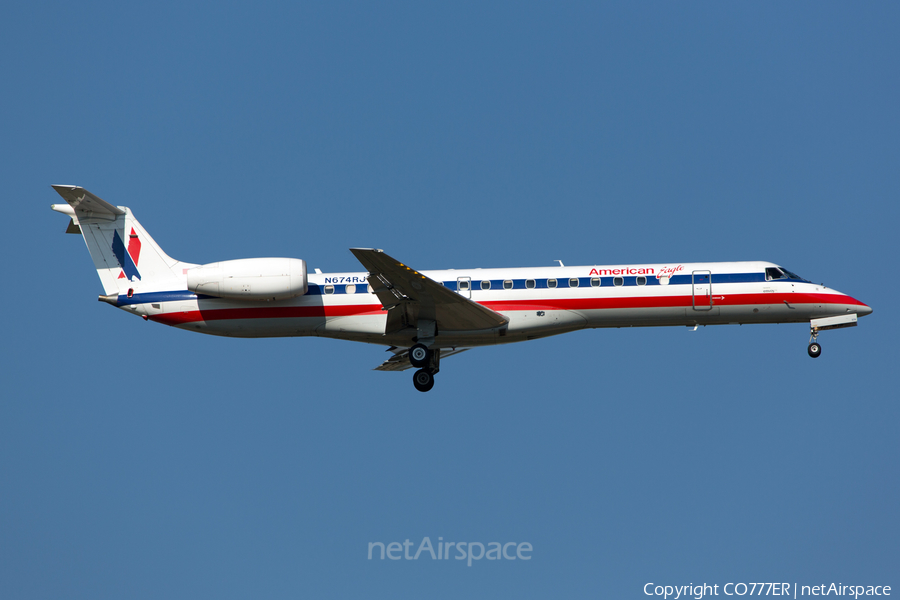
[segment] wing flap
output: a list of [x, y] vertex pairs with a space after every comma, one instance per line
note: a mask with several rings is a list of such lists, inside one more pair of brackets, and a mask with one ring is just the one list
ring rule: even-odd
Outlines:
[[[392, 347], [387, 350], [395, 352], [395, 355], [390, 358], [374, 369], [381, 371], [402, 371], [407, 370], [413, 367], [409, 360], [407, 348], [402, 348]], [[454, 348], [450, 349], [441, 349], [441, 359], [469, 350], [469, 348]]]

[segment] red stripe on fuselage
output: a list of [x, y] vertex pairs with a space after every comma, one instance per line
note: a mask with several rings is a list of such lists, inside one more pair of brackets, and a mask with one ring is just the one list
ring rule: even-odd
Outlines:
[[[360, 316], [383, 314], [381, 304], [347, 305], [284, 307], [256, 307], [217, 309], [206, 309], [151, 315], [150, 320], [169, 325], [178, 325], [192, 322], [225, 320]], [[690, 307], [695, 304], [692, 295], [671, 296], [632, 296], [617, 298], [546, 298], [538, 299], [488, 301], [479, 303], [497, 312], [533, 310], [583, 310]], [[757, 293], [753, 294], [713, 294], [712, 306], [751, 306], [788, 304], [793, 305], [823, 304], [865, 306], [865, 304], [849, 296], [836, 294], [784, 293]], [[697, 296], [697, 300], [705, 304], [708, 297]]]
[[[498, 312], [513, 310], [583, 310], [637, 308], [677, 308], [709, 303], [709, 296], [678, 295], [680, 296], [632, 296], [617, 298], [568, 298], [528, 300], [487, 301], [480, 304]], [[783, 304], [787, 302], [792, 305], [816, 304], [855, 305], [865, 306], [865, 304], [849, 296], [829, 294], [789, 293], [763, 293], [726, 295], [713, 293], [712, 306], [730, 306]]]
[[217, 309], [206, 309], [150, 315], [151, 320], [169, 325], [177, 325], [191, 322], [244, 319], [263, 319], [325, 317], [337, 317], [379, 314], [383, 312], [380, 304], [348, 305], [293, 307], [260, 307]]

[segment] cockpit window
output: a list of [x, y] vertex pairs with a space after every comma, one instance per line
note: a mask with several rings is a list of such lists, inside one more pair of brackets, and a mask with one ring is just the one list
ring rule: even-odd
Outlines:
[[766, 281], [790, 279], [805, 282], [807, 281], [794, 273], [782, 268], [770, 267], [766, 269]]
[[766, 269], [766, 280], [768, 281], [782, 279], [786, 279], [787, 277], [779, 268], [770, 267]]

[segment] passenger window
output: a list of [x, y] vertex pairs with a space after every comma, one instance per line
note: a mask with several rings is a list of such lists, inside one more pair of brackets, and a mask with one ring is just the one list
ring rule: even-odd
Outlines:
[[373, 287], [371, 285], [367, 285], [367, 292], [370, 294], [374, 293]]
[[527, 289], [534, 289], [536, 285], [535, 280], [531, 279], [527, 279], [529, 280], [526, 280], [525, 285]]
[[548, 279], [547, 282], [548, 288], [556, 288], [557, 286], [557, 280], [555, 279]]
[[579, 279], [577, 278], [570, 278], [569, 281], [569, 286], [570, 288], [574, 288], [579, 286]]
[[646, 285], [647, 281], [646, 277], [644, 276], [639, 276], [636, 278], [636, 282], [638, 286], [642, 286]]
[[592, 278], [591, 281], [591, 286], [594, 287], [598, 287], [602, 284], [600, 278]]
[[332, 285], [326, 285], [324, 288], [324, 292], [326, 295], [330, 295], [334, 293], [334, 286]]
[[624, 278], [619, 276], [615, 277], [614, 278], [614, 285], [617, 286], [623, 286], [624, 284]]
[[459, 290], [464, 291], [469, 289], [469, 283], [471, 283], [467, 280], [460, 280], [462, 281], [458, 281], [458, 284]]
[[491, 288], [491, 284], [490, 280], [482, 280], [481, 283], [481, 289], [484, 290], [488, 290]]
[[346, 284], [345, 292], [348, 294], [355, 294], [356, 292], [356, 286], [353, 284], [348, 284], [347, 286]]
[[503, 282], [503, 286], [505, 290], [509, 290], [513, 288], [513, 281], [511, 280], [506, 280]]

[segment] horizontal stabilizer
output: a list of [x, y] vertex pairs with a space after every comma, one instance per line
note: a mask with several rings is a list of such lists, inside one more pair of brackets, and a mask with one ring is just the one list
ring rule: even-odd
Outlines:
[[81, 187], [69, 185], [54, 185], [52, 186], [63, 199], [78, 213], [93, 213], [94, 216], [107, 215], [114, 218], [118, 216], [125, 215], [125, 211], [108, 203], [85, 189]]

